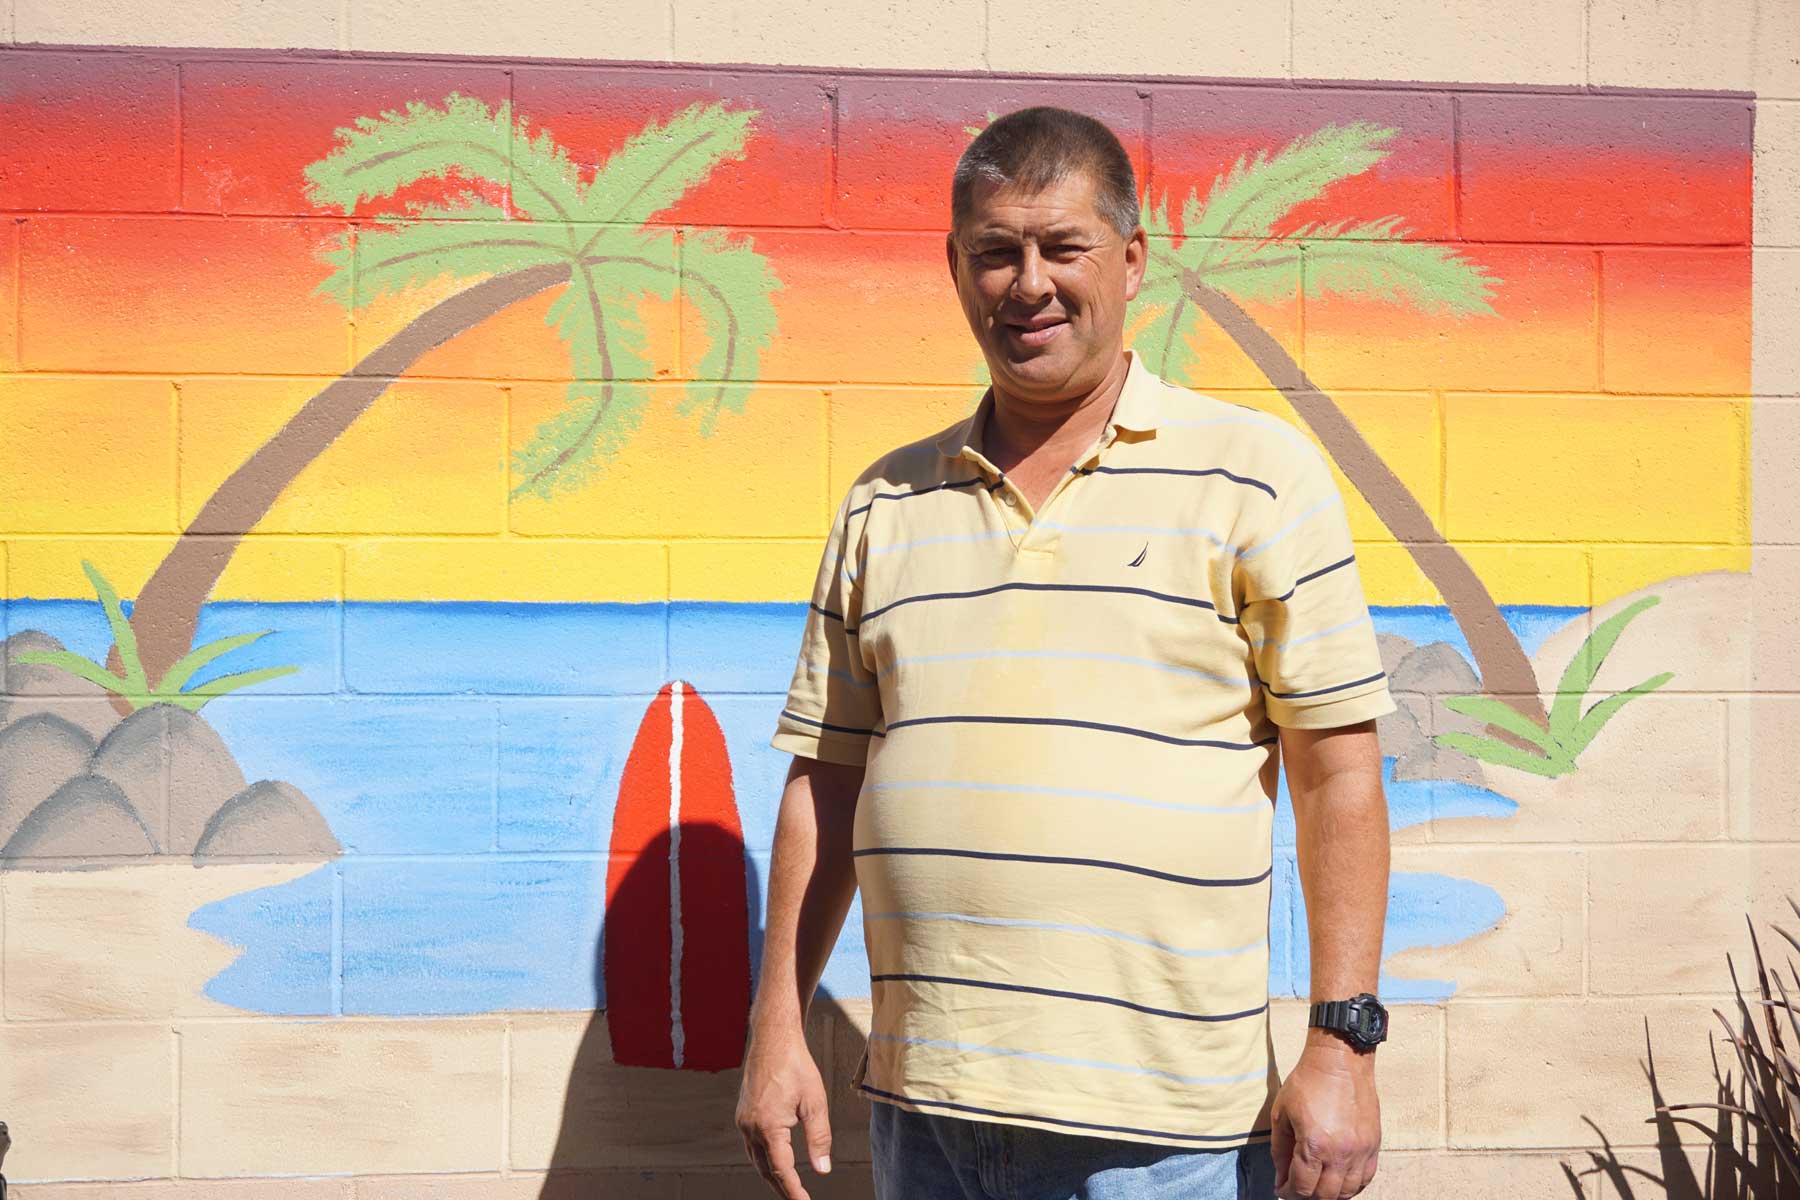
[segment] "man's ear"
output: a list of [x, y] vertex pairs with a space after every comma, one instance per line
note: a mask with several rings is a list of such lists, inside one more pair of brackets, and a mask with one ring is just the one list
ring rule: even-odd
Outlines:
[[953, 285], [956, 281], [958, 265], [958, 250], [953, 232], [947, 234], [945, 243], [948, 266]]
[[1128, 301], [1135, 298], [1140, 289], [1147, 265], [1148, 244], [1147, 233], [1140, 224], [1126, 240], [1124, 250], [1126, 257], [1126, 279], [1125, 296]]

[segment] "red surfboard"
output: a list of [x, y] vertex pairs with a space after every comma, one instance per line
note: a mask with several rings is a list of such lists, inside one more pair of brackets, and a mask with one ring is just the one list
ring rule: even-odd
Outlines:
[[741, 1065], [750, 1005], [749, 922], [745, 852], [724, 736], [711, 709], [688, 684], [674, 681], [663, 688], [644, 715], [624, 769], [611, 837], [603, 944], [605, 1008], [614, 1061], [626, 1065], [717, 1071]]

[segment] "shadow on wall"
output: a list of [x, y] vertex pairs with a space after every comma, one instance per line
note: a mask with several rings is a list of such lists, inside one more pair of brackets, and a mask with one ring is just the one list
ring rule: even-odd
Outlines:
[[[734, 1121], [751, 992], [751, 961], [761, 956], [762, 928], [746, 918], [746, 898], [760, 893], [761, 880], [739, 834], [714, 823], [683, 822], [655, 837], [608, 886], [609, 900], [595, 955], [596, 988], [604, 1006], [592, 1015], [576, 1046], [541, 1200], [583, 1200], [608, 1193], [602, 1175], [634, 1170], [753, 1176]], [[857, 1159], [854, 1142], [866, 1136], [866, 1106], [842, 1104], [863, 1035], [840, 1003], [821, 988], [807, 1017], [808, 1039], [831, 1098], [835, 1159]]]

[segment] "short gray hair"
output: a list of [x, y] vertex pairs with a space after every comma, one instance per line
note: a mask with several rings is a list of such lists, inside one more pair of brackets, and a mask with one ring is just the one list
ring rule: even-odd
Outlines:
[[1139, 224], [1139, 206], [1135, 176], [1131, 161], [1116, 135], [1104, 123], [1084, 114], [1057, 107], [1037, 106], [1008, 113], [991, 122], [964, 151], [954, 171], [952, 186], [952, 225], [959, 228], [973, 208], [973, 194], [978, 183], [1015, 184], [1034, 193], [1074, 174], [1086, 175], [1094, 184], [1096, 210], [1123, 237], [1129, 237]]

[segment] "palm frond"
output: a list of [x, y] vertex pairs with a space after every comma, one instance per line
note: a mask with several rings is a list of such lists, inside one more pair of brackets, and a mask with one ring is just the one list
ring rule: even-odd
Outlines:
[[493, 111], [481, 100], [451, 92], [441, 109], [418, 101], [409, 101], [404, 112], [386, 111], [375, 117], [357, 117], [354, 126], [335, 129], [337, 144], [330, 154], [309, 164], [304, 171], [307, 197], [315, 206], [336, 208], [351, 216], [366, 201], [390, 196], [423, 178], [437, 178], [467, 186], [479, 178], [502, 184], [508, 179], [509, 107], [504, 101]]
[[1240, 261], [1279, 261], [1284, 250], [1291, 255], [1295, 248], [1285, 242], [1300, 241], [1304, 260], [1303, 285], [1308, 298], [1337, 294], [1408, 304], [1422, 312], [1456, 315], [1493, 315], [1492, 298], [1500, 281], [1452, 247], [1400, 239], [1405, 233], [1396, 217], [1369, 222], [1306, 227], [1281, 243], [1267, 244], [1253, 254], [1218, 265], [1217, 286], [1229, 291], [1241, 286], [1234, 272]]
[[1203, 205], [1196, 205], [1193, 193], [1184, 207], [1183, 231], [1189, 237], [1261, 238], [1270, 236], [1276, 224], [1293, 208], [1318, 196], [1332, 184], [1370, 169], [1387, 155], [1387, 144], [1398, 133], [1395, 129], [1361, 121], [1328, 126], [1296, 138], [1272, 155], [1262, 150], [1239, 158], [1230, 171], [1216, 179]]
[[650, 394], [642, 382], [651, 374], [651, 364], [635, 306], [603, 302], [594, 269], [583, 266], [550, 306], [546, 317], [562, 338], [569, 354], [573, 377], [565, 390], [565, 410], [541, 425], [529, 443], [514, 455], [514, 474], [520, 479], [512, 495], [536, 495], [545, 499], [581, 487], [607, 459], [618, 452], [642, 423]]
[[675, 203], [691, 187], [706, 177], [722, 161], [741, 158], [756, 109], [729, 109], [719, 103], [695, 103], [660, 125], [653, 122], [627, 140], [602, 166], [583, 197], [580, 214], [583, 220], [604, 222], [643, 221]]
[[581, 208], [585, 190], [580, 181], [580, 171], [565, 148], [560, 145], [548, 129], [531, 134], [526, 122], [520, 120], [513, 132], [511, 147], [511, 185], [509, 198], [514, 207], [534, 221], [571, 222], [581, 218]]
[[[568, 227], [521, 221], [491, 223], [462, 220], [403, 220], [391, 224], [366, 226], [357, 233], [355, 272], [346, 271], [343, 258], [335, 253], [324, 257], [340, 266], [314, 289], [314, 293], [330, 295], [346, 305], [358, 308], [383, 295], [426, 285], [444, 276], [471, 280], [553, 262], [568, 261]], [[490, 215], [498, 216], [500, 211], [489, 206]]]
[[689, 388], [678, 410], [684, 416], [700, 413], [702, 436], [710, 436], [720, 411], [741, 411], [750, 389], [729, 387], [727, 381], [756, 378], [762, 355], [772, 340], [778, 322], [770, 295], [781, 287], [764, 257], [745, 239], [729, 239], [721, 230], [691, 230], [682, 244], [681, 287], [685, 303], [691, 303], [702, 319], [709, 346], [695, 367], [696, 380]]
[[1198, 354], [1192, 341], [1196, 328], [1194, 320], [1197, 311], [1185, 296], [1179, 296], [1171, 303], [1151, 309], [1132, 339], [1133, 348], [1149, 370], [1160, 377], [1178, 382], [1190, 378], [1190, 372], [1198, 363]]

